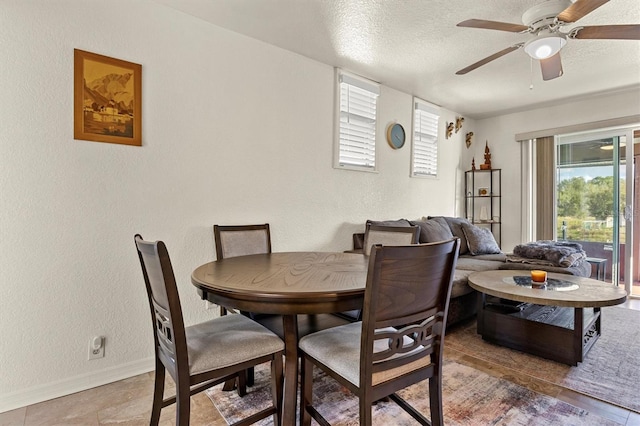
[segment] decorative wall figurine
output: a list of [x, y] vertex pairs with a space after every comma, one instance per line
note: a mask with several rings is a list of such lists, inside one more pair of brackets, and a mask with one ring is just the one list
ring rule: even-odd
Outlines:
[[454, 128], [454, 123], [452, 122], [447, 122], [445, 135], [447, 140], [448, 139], [452, 136], [452, 135]]
[[472, 165], [471, 163], [472, 167], [471, 170], [475, 171], [476, 170], [475, 161], [475, 157], [473, 157], [472, 160]]
[[480, 169], [483, 170], [491, 170], [491, 156], [490, 151], [488, 147], [488, 141], [486, 141], [485, 152], [484, 157], [485, 161], [484, 163], [480, 165]]
[[470, 132], [466, 134], [465, 143], [466, 143], [466, 147], [468, 148], [470, 147], [472, 143], [472, 139], [474, 134], [473, 132]]
[[455, 129], [455, 133], [458, 133], [461, 128], [464, 121], [464, 117], [456, 117]]

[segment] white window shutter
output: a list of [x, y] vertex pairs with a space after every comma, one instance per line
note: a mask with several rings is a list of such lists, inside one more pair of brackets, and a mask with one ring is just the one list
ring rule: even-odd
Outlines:
[[412, 169], [411, 176], [416, 177], [431, 176], [436, 178], [438, 169], [438, 129], [440, 112], [438, 107], [418, 99], [414, 99], [414, 120], [413, 137], [412, 160]]
[[340, 72], [338, 81], [339, 87], [339, 120], [338, 167], [354, 168], [374, 171], [376, 163], [375, 145], [377, 100], [379, 89], [375, 83], [354, 77]]

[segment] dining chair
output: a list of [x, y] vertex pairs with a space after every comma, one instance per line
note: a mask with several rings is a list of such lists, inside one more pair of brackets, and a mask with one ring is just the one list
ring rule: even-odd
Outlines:
[[[216, 253], [216, 258], [219, 260], [226, 258], [256, 254], [271, 253], [271, 247], [270, 228], [268, 223], [266, 224], [244, 225], [214, 225], [213, 228]], [[237, 389], [238, 395], [243, 396], [246, 394], [246, 386], [252, 386], [254, 382], [254, 370], [251, 368], [247, 370], [246, 377], [240, 374], [237, 381]], [[238, 313], [235, 309], [230, 308], [220, 305], [220, 316], [225, 316], [227, 312]], [[224, 385], [224, 391], [230, 391], [235, 385], [235, 383], [229, 382]], [[242, 312], [242, 314], [255, 320], [258, 314], [247, 312]]]
[[377, 225], [367, 224], [365, 231], [364, 242], [363, 246], [365, 255], [370, 255], [371, 247], [376, 244], [389, 245], [399, 245], [418, 244], [420, 232], [420, 227], [415, 225], [404, 227]]
[[[443, 425], [442, 396], [442, 376], [443, 346], [453, 274], [457, 260], [460, 242], [456, 238], [442, 242], [404, 246], [373, 246], [369, 260], [362, 321], [321, 331], [303, 337], [298, 344], [302, 357], [300, 425], [309, 426], [312, 418], [324, 425], [329, 424], [313, 405], [313, 367], [318, 366], [359, 398], [360, 425], [372, 425], [372, 403], [388, 396], [421, 424]], [[394, 392], [428, 379], [429, 381], [430, 421]]]
[[[269, 223], [265, 224], [224, 226], [220, 225], [213, 226], [217, 260], [233, 257], [255, 254], [272, 253]], [[344, 324], [352, 320], [337, 316], [333, 314], [302, 314], [297, 316], [298, 330], [300, 336], [324, 329]], [[259, 323], [280, 337], [284, 338], [283, 320], [281, 315], [249, 312], [242, 311], [241, 313]], [[246, 395], [246, 386], [254, 385], [254, 368], [248, 368], [246, 376], [239, 375], [237, 382], [237, 391], [240, 396]], [[236, 382], [228, 381], [224, 387], [224, 391], [230, 391], [236, 386]], [[235, 310], [220, 306], [220, 315], [226, 315], [227, 311], [234, 312]]]
[[[250, 424], [273, 415], [274, 424], [279, 425], [281, 420], [283, 387], [283, 364], [284, 342], [273, 333], [257, 323], [242, 315], [227, 315], [185, 328], [175, 277], [167, 249], [162, 241], [146, 241], [139, 235], [134, 236], [147, 292], [153, 327], [155, 347], [155, 381], [150, 425], [158, 425], [162, 408], [176, 402], [176, 425], [190, 425], [190, 396], [218, 384], [233, 379], [245, 373], [246, 369], [267, 362], [271, 362], [271, 381], [272, 405], [235, 424]], [[176, 391], [174, 396], [163, 399], [166, 370], [175, 382]]]
[[270, 228], [268, 223], [267, 224], [228, 226], [214, 225], [214, 235], [216, 246], [216, 252], [218, 259], [254, 254], [271, 253], [271, 247]]
[[[365, 255], [370, 255], [371, 247], [376, 244], [381, 244], [385, 246], [401, 245], [418, 244], [420, 232], [420, 227], [416, 226], [400, 227], [395, 226], [375, 225], [367, 223], [364, 236], [364, 240], [363, 251]], [[350, 321], [360, 321], [362, 317], [362, 310], [359, 309], [355, 310], [341, 312], [333, 314]]]
[[[254, 254], [271, 253], [271, 246], [270, 229], [269, 224], [259, 224], [257, 225], [248, 225], [228, 226], [214, 225], [213, 228], [217, 260], [221, 259]], [[228, 308], [220, 305], [220, 315], [226, 315]]]

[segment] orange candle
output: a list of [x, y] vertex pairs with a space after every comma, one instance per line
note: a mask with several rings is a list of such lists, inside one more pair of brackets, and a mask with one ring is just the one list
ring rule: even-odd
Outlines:
[[538, 270], [532, 270], [531, 273], [531, 280], [534, 282], [542, 283], [546, 282], [547, 278], [547, 273], [546, 271]]

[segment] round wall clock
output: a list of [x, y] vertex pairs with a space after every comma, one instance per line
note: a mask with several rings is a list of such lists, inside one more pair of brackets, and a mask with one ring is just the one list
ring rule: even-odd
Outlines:
[[394, 123], [388, 126], [387, 133], [387, 140], [389, 144], [392, 148], [397, 149], [401, 148], [404, 144], [406, 138], [405, 131], [402, 125], [398, 123]]

